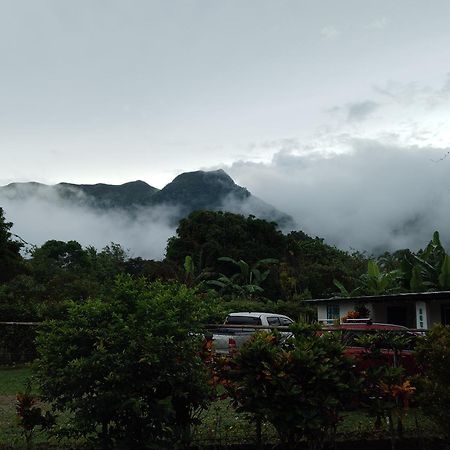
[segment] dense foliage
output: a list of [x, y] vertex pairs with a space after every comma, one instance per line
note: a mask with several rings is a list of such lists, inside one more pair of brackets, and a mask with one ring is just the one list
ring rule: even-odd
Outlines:
[[[112, 244], [99, 251], [92, 247], [83, 248], [78, 242], [51, 240], [38, 247], [33, 247], [25, 259], [20, 252], [24, 245], [11, 234], [12, 223], [8, 222], [0, 207], [0, 314], [4, 320], [41, 320], [48, 317], [62, 317], [66, 300], [80, 301], [92, 297], [107, 298], [116, 275], [127, 273], [134, 277], [144, 276], [147, 280], [176, 280], [192, 285], [203, 285], [203, 289], [215, 287], [220, 296], [237, 298], [251, 296], [256, 300], [276, 302], [280, 300], [298, 302], [305, 298], [321, 298], [333, 296], [372, 295], [400, 292], [450, 289], [450, 257], [442, 245], [437, 231], [426, 248], [415, 253], [407, 249], [384, 254], [377, 258], [367, 258], [365, 254], [345, 252], [327, 244], [321, 238], [311, 237], [300, 231], [283, 234], [273, 222], [226, 212], [198, 211], [181, 220], [175, 236], [168, 240], [166, 258], [162, 261], [146, 260], [140, 257], [130, 258], [120, 245]], [[259, 261], [278, 261], [270, 266], [259, 266]], [[191, 262], [191, 271], [187, 273], [185, 264], [187, 257]]]
[[209, 396], [209, 390], [206, 380], [207, 373], [200, 357], [201, 337], [195, 333], [205, 315], [203, 301], [191, 290], [179, 284], [146, 283], [143, 279], [135, 281], [128, 277], [120, 277], [114, 288], [109, 302], [93, 299], [81, 303], [71, 303], [68, 308], [67, 317], [63, 320], [47, 322], [39, 332], [38, 343], [40, 356], [37, 362], [39, 382], [44, 400], [51, 403], [56, 412], [69, 411], [73, 416], [70, 427], [64, 430], [70, 435], [92, 436], [106, 448], [119, 445], [129, 448], [145, 448], [148, 442], [168, 447], [174, 442], [189, 441], [189, 430], [196, 410], [204, 406]]
[[278, 333], [258, 333], [237, 353], [229, 360], [220, 365], [219, 374], [238, 411], [250, 413], [256, 421], [261, 420], [268, 421], [275, 427], [285, 448], [304, 440], [313, 448], [320, 448], [321, 443], [333, 433], [345, 404], [349, 404], [349, 400], [356, 391], [356, 379], [351, 369], [352, 362], [343, 355], [344, 348], [335, 334], [320, 336], [316, 327], [298, 325], [292, 328], [293, 337], [287, 340]]
[[450, 438], [450, 326], [437, 325], [422, 339], [418, 348], [418, 358], [423, 368], [424, 375], [421, 386], [422, 406], [426, 414], [430, 416], [438, 425], [447, 438]]
[[180, 221], [176, 237], [169, 239], [167, 250], [167, 259], [182, 264], [186, 256], [191, 256], [199, 269], [209, 268], [216, 269], [223, 266], [218, 263], [218, 257], [228, 256], [236, 260], [244, 260], [251, 264], [268, 257], [280, 259], [284, 252], [284, 236], [277, 228], [275, 224], [250, 216], [246, 218], [235, 214], [224, 212], [199, 211], [193, 213], [187, 218]]
[[0, 206], [0, 284], [11, 279], [21, 271], [22, 267], [22, 259], [20, 255], [20, 250], [23, 245], [18, 241], [13, 239], [10, 230], [13, 224], [11, 222], [7, 222], [5, 218], [3, 209]]
[[[298, 231], [284, 235], [274, 223], [230, 213], [199, 211], [180, 221], [176, 236], [168, 241], [166, 258], [162, 261], [130, 258], [121, 246], [113, 243], [103, 249], [84, 248], [77, 242], [52, 240], [32, 249], [27, 257], [22, 256], [23, 244], [11, 233], [12, 223], [8, 222], [0, 207], [0, 321], [47, 321], [41, 327], [5, 325], [1, 330], [0, 347], [5, 363], [20, 362], [35, 357], [34, 332], [39, 331], [38, 379], [44, 402], [49, 402], [57, 413], [69, 414], [71, 425], [63, 430], [68, 435], [90, 437], [105, 447], [146, 448], [151, 441], [154, 446], [168, 448], [176, 444], [189, 445], [191, 427], [199, 410], [206, 407], [211, 399], [211, 387], [220, 379], [238, 410], [252, 414], [257, 424], [264, 420], [273, 424], [283, 442], [289, 445], [301, 440], [317, 444], [332, 434], [343, 406], [358, 399], [379, 422], [386, 417], [394, 437], [394, 416], [401, 433], [402, 417], [415, 390], [410, 375], [397, 364], [371, 367], [360, 373], [354, 374], [339, 342], [332, 336], [319, 337], [313, 328], [298, 325], [292, 329], [293, 338], [285, 342], [278, 333], [258, 333], [239, 353], [221, 363], [212, 378], [205, 364], [202, 326], [209, 322], [221, 322], [227, 313], [240, 310], [283, 313], [298, 321], [312, 322], [315, 314], [301, 300], [312, 297], [375, 295], [399, 292], [450, 289], [450, 259], [436, 232], [425, 249], [414, 253], [407, 249], [371, 259], [360, 253], [345, 252]], [[450, 331], [448, 327], [436, 327], [421, 343], [418, 353], [425, 375], [419, 385], [424, 411], [449, 434]], [[30, 396], [21, 398], [21, 427], [50, 425], [50, 415], [44, 421]], [[361, 343], [371, 360], [383, 357], [376, 337]], [[394, 357], [404, 343], [393, 339], [391, 347]], [[359, 378], [359, 392], [354, 396], [355, 382], [353, 375]]]

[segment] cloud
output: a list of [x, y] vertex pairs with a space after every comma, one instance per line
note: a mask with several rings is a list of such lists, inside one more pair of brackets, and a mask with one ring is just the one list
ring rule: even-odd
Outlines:
[[351, 144], [351, 152], [332, 155], [309, 154], [298, 155], [284, 151], [275, 155], [271, 163], [257, 164], [241, 161], [226, 169], [239, 184], [244, 185], [254, 194], [293, 217], [301, 229], [311, 235], [324, 237], [326, 241], [345, 249], [355, 249], [377, 253], [386, 249], [393, 250], [406, 247], [416, 249], [423, 247], [429, 240], [434, 230], [440, 230], [444, 240], [450, 248], [450, 182], [448, 177], [450, 158], [444, 158], [450, 149], [412, 146], [399, 147], [371, 140], [354, 140]]
[[62, 200], [56, 192], [49, 189], [36, 189], [36, 194], [30, 197], [26, 195], [17, 196], [0, 193], [0, 204], [4, 209], [6, 219], [14, 223], [12, 231], [29, 243], [40, 246], [48, 240], [53, 239], [65, 241], [75, 240], [84, 246], [92, 245], [99, 249], [104, 247], [112, 242], [119, 244], [133, 256], [140, 256], [151, 259], [162, 259], [164, 255], [167, 239], [174, 234], [173, 217], [177, 216], [178, 212], [176, 208], [166, 206], [162, 207], [137, 209], [131, 214], [122, 210], [99, 211], [80, 204], [68, 204]]
[[361, 121], [365, 119], [370, 115], [377, 109], [380, 107], [380, 104], [371, 100], [368, 100], [359, 102], [351, 103], [347, 106], [348, 113], [348, 117], [347, 115], [349, 121]]
[[443, 105], [446, 107], [450, 96], [450, 74], [447, 75], [443, 83], [437, 87], [431, 87], [413, 82], [405, 83], [390, 81], [383, 86], [375, 85], [373, 88], [376, 94], [378, 94], [386, 98], [395, 103], [405, 106], [418, 105], [430, 109], [436, 108]]
[[334, 40], [338, 38], [340, 36], [341, 32], [334, 26], [324, 26], [320, 31], [321, 36], [325, 39], [328, 40]]

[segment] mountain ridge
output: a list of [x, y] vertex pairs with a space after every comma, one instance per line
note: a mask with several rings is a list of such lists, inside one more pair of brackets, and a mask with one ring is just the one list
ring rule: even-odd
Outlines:
[[80, 206], [86, 206], [95, 210], [124, 210], [132, 214], [142, 208], [173, 206], [175, 211], [173, 220], [177, 222], [191, 212], [197, 210], [220, 210], [255, 216], [262, 219], [277, 222], [281, 228], [293, 228], [294, 222], [290, 216], [282, 212], [250, 193], [247, 189], [236, 184], [223, 169], [211, 171], [195, 171], [182, 173], [161, 189], [156, 188], [141, 180], [132, 181], [117, 185], [103, 183], [89, 184], [79, 184], [63, 182], [53, 185], [34, 182], [11, 183], [0, 188], [0, 193], [12, 200], [18, 199], [22, 200], [34, 197], [45, 198], [60, 204], [74, 204]]

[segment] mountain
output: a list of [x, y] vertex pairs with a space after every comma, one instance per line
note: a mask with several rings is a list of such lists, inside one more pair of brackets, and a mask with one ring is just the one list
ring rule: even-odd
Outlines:
[[247, 190], [235, 184], [231, 177], [222, 170], [215, 171], [200, 171], [184, 173], [178, 176], [161, 190], [154, 195], [153, 200], [154, 204], [163, 204], [182, 205], [184, 209], [191, 211], [202, 209], [207, 209], [216, 210], [222, 207], [224, 199], [228, 196], [232, 196], [241, 201], [246, 199], [252, 195]]
[[80, 185], [65, 183], [61, 183], [57, 185], [60, 195], [68, 199], [74, 200], [77, 196], [77, 191], [81, 191], [84, 195], [88, 203], [95, 207], [104, 208], [121, 208], [126, 209], [134, 205], [147, 205], [151, 204], [151, 198], [159, 190], [140, 180], [138, 180], [120, 185], [97, 184], [91, 185], [82, 184]]
[[65, 204], [69, 203], [81, 206], [87, 206], [96, 209], [128, 209], [140, 205], [150, 205], [152, 195], [159, 190], [142, 181], [138, 180], [120, 185], [98, 184], [89, 185], [84, 184], [61, 183], [54, 185], [47, 185], [35, 182], [21, 183], [12, 183], [0, 188], [0, 194], [11, 200], [18, 199], [22, 200], [34, 197], [50, 200], [54, 202]]
[[281, 212], [253, 195], [245, 188], [237, 185], [228, 174], [222, 170], [214, 171], [199, 171], [183, 173], [178, 176], [170, 183], [160, 190], [142, 181], [134, 181], [120, 185], [98, 184], [89, 185], [85, 184], [59, 183], [51, 186], [34, 182], [26, 183], [13, 183], [0, 188], [0, 199], [2, 195], [11, 200], [24, 200], [36, 197], [63, 205], [69, 205], [86, 206], [93, 209], [105, 210], [125, 210], [132, 215], [142, 208], [163, 207], [171, 207], [173, 219], [175, 223], [195, 210], [222, 210], [247, 215], [251, 214], [262, 219], [277, 222], [281, 228], [294, 228], [294, 223], [291, 217]]

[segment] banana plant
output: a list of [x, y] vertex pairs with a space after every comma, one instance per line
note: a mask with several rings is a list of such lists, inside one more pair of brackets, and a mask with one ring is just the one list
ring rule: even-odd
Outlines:
[[357, 296], [361, 294], [361, 287], [358, 287], [350, 291], [346, 289], [344, 285], [340, 282], [334, 278], [333, 283], [339, 290], [338, 296], [341, 297], [347, 298], [348, 297], [353, 297]]
[[235, 259], [228, 257], [219, 257], [219, 261], [231, 263], [239, 269], [239, 271], [230, 277], [221, 273], [219, 275], [218, 279], [208, 281], [208, 284], [221, 288], [225, 292], [229, 292], [233, 295], [251, 295], [264, 292], [264, 290], [260, 285], [266, 280], [270, 273], [270, 268], [265, 268], [271, 265], [279, 263], [277, 259], [270, 258], [259, 260], [255, 265], [251, 266], [246, 262], [242, 260], [236, 261]]
[[387, 272], [381, 271], [376, 261], [369, 259], [367, 273], [363, 274], [359, 279], [359, 286], [350, 292], [338, 281], [334, 279], [334, 284], [339, 290], [340, 297], [354, 297], [360, 295], [376, 295], [387, 294], [397, 292], [400, 290], [400, 280], [403, 273], [399, 270], [394, 270]]
[[366, 295], [378, 295], [398, 292], [400, 289], [400, 285], [399, 281], [402, 275], [401, 270], [394, 270], [386, 272], [381, 271], [376, 261], [372, 260], [368, 260], [368, 271], [360, 277], [361, 286]]
[[435, 231], [431, 240], [424, 251], [412, 255], [413, 260], [405, 262], [409, 267], [410, 276], [409, 279], [409, 285], [410, 289], [417, 292], [429, 290], [435, 290], [450, 289], [450, 258], [441, 243], [439, 233]]

